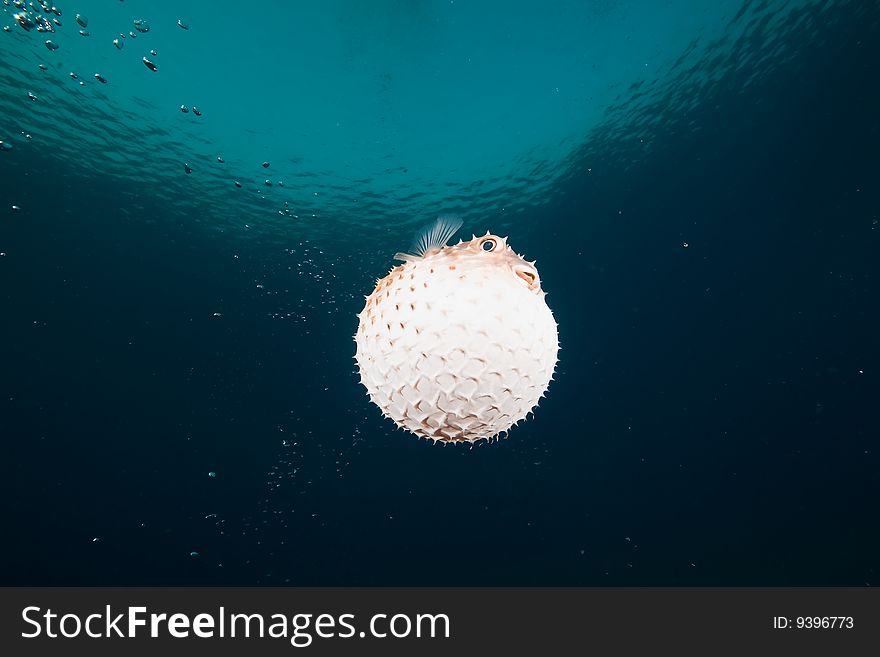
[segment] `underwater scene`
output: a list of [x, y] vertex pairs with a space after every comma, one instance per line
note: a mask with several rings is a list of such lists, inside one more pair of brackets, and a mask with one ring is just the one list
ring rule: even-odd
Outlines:
[[267, 5], [225, 1], [2, 0], [0, 52], [0, 434], [3, 499], [1, 585], [546, 586], [871, 586], [880, 583], [880, 258], [880, 3], [862, 0], [544, 0], [300, 0]]

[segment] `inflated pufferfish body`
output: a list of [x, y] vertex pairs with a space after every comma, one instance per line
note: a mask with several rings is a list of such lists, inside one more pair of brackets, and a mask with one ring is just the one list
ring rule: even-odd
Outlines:
[[457, 217], [442, 216], [422, 233], [412, 254], [395, 254], [404, 264], [394, 267], [377, 285], [359, 316], [355, 355], [362, 381], [372, 401], [399, 426], [423, 437], [444, 442], [470, 442], [499, 435], [526, 417], [545, 393], [557, 362], [558, 344], [557, 325], [546, 302], [536, 267], [515, 253], [504, 238], [490, 234], [451, 246], [445, 244], [462, 223]]

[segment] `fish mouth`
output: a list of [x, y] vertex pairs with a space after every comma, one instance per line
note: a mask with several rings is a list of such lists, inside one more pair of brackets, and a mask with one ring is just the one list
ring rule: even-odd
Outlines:
[[526, 282], [530, 289], [534, 289], [538, 284], [538, 279], [537, 275], [533, 270], [522, 267], [516, 267], [513, 272], [521, 279]]

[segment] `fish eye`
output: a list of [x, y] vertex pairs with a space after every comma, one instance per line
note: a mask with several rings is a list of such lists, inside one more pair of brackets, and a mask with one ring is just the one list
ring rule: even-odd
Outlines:
[[496, 247], [496, 241], [491, 238], [486, 238], [480, 243], [480, 247], [482, 251], [489, 252], [493, 251]]

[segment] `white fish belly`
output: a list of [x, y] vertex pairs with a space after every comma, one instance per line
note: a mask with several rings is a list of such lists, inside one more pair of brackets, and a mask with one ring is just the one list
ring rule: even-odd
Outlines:
[[557, 325], [542, 295], [530, 291], [518, 278], [499, 269], [461, 271], [420, 262], [407, 264], [380, 281], [359, 317], [356, 358], [362, 381], [372, 401], [399, 426], [420, 436], [446, 442], [471, 441], [493, 437], [508, 430], [533, 410], [549, 386], [557, 359], [558, 347]]

